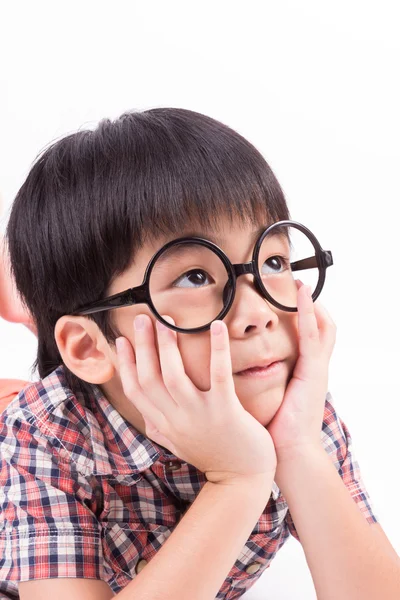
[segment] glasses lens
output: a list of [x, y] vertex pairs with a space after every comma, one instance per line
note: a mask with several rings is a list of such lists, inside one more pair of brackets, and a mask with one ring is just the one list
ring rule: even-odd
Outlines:
[[170, 315], [174, 320], [177, 327], [184, 329], [191, 329], [204, 326], [213, 321], [222, 311], [227, 296], [226, 292], [229, 275], [224, 263], [214, 251], [207, 247], [194, 242], [184, 242], [173, 245], [164, 251], [157, 260], [150, 275], [149, 289], [153, 304], [160, 315]]
[[260, 250], [258, 260], [259, 273], [264, 287], [274, 300], [288, 308], [297, 308], [297, 290], [295, 282], [298, 278], [306, 285], [311, 287], [312, 293], [316, 289], [319, 277], [319, 272], [315, 249], [308, 236], [295, 227], [283, 225], [275, 228], [264, 238]]

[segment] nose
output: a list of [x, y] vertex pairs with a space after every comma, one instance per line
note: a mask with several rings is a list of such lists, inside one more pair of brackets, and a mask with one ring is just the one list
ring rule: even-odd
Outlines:
[[238, 277], [236, 281], [236, 289], [234, 301], [226, 318], [227, 324], [231, 335], [235, 336], [239, 336], [252, 331], [256, 333], [266, 328], [275, 328], [279, 321], [279, 318], [277, 313], [278, 309], [274, 309], [265, 298], [253, 274], [248, 272], [244, 272], [242, 277]]

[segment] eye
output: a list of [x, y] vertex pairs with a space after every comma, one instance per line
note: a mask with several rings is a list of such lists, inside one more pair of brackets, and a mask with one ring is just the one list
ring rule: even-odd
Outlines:
[[205, 271], [201, 269], [192, 269], [184, 274], [174, 281], [173, 285], [174, 287], [193, 288], [205, 287], [206, 285], [210, 285], [213, 281], [210, 275]]
[[287, 258], [282, 256], [274, 256], [269, 258], [263, 263], [262, 270], [262, 274], [274, 274], [281, 273], [290, 267], [289, 262]]

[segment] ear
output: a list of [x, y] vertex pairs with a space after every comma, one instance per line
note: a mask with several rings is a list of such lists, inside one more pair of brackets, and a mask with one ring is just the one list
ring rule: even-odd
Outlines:
[[74, 316], [64, 315], [57, 321], [54, 333], [56, 342], [60, 353], [65, 365], [77, 376], [84, 381], [95, 384], [102, 384], [110, 380], [117, 373], [113, 360], [111, 348], [96, 323], [83, 316]]

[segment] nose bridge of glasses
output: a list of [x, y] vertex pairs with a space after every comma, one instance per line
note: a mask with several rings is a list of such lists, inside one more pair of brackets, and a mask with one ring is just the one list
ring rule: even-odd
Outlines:
[[[254, 276], [254, 285], [257, 293], [265, 299], [265, 294], [260, 286], [258, 281], [256, 275], [253, 262], [251, 261], [246, 263], [241, 263], [232, 265], [237, 279], [241, 275], [249, 274]], [[225, 286], [224, 293], [224, 302], [226, 298], [225, 292], [226, 293], [229, 283]]]
[[253, 275], [254, 283], [257, 293], [263, 297], [266, 297], [258, 282], [257, 278], [255, 277], [256, 273], [254, 267], [254, 265], [252, 261], [245, 263], [241, 263], [232, 265], [237, 279], [241, 275], [246, 275], [248, 274]]
[[[247, 274], [254, 274], [253, 263], [250, 262], [246, 263], [232, 264], [236, 280], [240, 275]], [[232, 282], [230, 277], [224, 288], [223, 293], [223, 301], [225, 305], [228, 300], [229, 294], [232, 288], [231, 289]]]
[[248, 263], [244, 263], [234, 264], [233, 267], [236, 277], [239, 277], [240, 275], [247, 274], [255, 274], [254, 268], [253, 266], [253, 262], [246, 262]]

